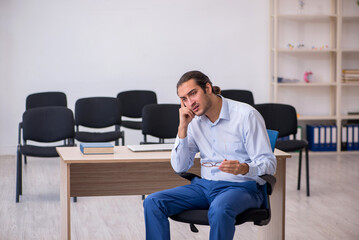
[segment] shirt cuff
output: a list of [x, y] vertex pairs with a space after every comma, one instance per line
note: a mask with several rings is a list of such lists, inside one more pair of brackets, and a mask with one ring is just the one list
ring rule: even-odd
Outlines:
[[174, 144], [174, 148], [177, 152], [177, 148], [179, 147], [183, 148], [183, 147], [187, 146], [188, 141], [187, 139], [187, 135], [186, 137], [182, 139], [178, 137], [178, 136], [177, 134], [176, 139]]
[[249, 167], [249, 170], [247, 174], [244, 175], [248, 176], [252, 176], [250, 177], [257, 176], [258, 176], [258, 167], [253, 163], [247, 163]]

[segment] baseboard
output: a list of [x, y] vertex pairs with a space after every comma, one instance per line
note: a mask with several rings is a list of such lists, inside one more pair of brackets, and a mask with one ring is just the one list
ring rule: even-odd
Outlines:
[[16, 147], [18, 146], [14, 145], [11, 145], [13, 146], [0, 146], [0, 155], [16, 155]]

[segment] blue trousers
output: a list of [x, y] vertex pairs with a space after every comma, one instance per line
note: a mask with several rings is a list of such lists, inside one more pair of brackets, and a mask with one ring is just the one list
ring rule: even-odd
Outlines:
[[261, 189], [255, 181], [239, 183], [223, 181], [212, 181], [198, 178], [194, 178], [191, 184], [170, 189], [154, 193], [148, 196], [144, 201], [144, 211], [146, 231], [146, 240], [166, 240], [170, 239], [170, 230], [168, 217], [183, 211], [191, 209], [209, 209], [208, 215], [210, 226], [210, 240], [225, 240], [233, 239], [235, 228], [235, 217], [239, 214], [250, 208], [259, 208], [263, 201], [263, 193]]

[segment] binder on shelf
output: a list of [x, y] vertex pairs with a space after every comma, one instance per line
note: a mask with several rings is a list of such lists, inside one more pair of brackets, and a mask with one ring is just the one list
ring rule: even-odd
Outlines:
[[315, 125], [307, 125], [307, 140], [309, 145], [309, 149], [312, 151], [319, 151], [319, 126]]
[[319, 151], [325, 151], [326, 147], [326, 146], [325, 139], [326, 141], [325, 134], [325, 127], [324, 125], [320, 125], [319, 128]]
[[341, 141], [341, 150], [343, 151], [347, 151], [347, 128], [346, 126], [342, 126], [342, 130], [341, 134], [342, 132]]
[[302, 128], [303, 127], [299, 126], [297, 128], [297, 132], [294, 136], [294, 134], [292, 134], [289, 136], [289, 140], [295, 140], [293, 139], [298, 140], [302, 140]]
[[279, 141], [290, 140], [290, 136], [283, 136], [285, 137], [281, 137], [277, 139]]
[[326, 125], [328, 126], [323, 126], [325, 129], [325, 144], [324, 151], [331, 151], [332, 144], [331, 131], [332, 130], [330, 125]]
[[359, 144], [358, 140], [359, 130], [359, 125], [355, 124], [354, 126], [353, 124], [353, 150], [357, 151], [358, 149], [359, 151]]
[[337, 149], [337, 129], [336, 125], [331, 125], [331, 144], [330, 151], [336, 151]]
[[351, 151], [355, 150], [353, 148], [353, 125], [347, 125], [347, 151]]
[[296, 139], [298, 140], [302, 140], [302, 126], [298, 126], [297, 130]]
[[[337, 147], [337, 127], [334, 125], [307, 125], [307, 138], [309, 145], [309, 149], [312, 151], [336, 151]], [[358, 130], [358, 134], [359, 136], [359, 132]]]

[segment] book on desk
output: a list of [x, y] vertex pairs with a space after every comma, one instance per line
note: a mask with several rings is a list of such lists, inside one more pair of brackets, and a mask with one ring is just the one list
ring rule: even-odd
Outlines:
[[114, 148], [113, 144], [105, 142], [95, 142], [93, 143], [80, 143], [80, 149], [83, 154], [113, 154], [114, 152]]

